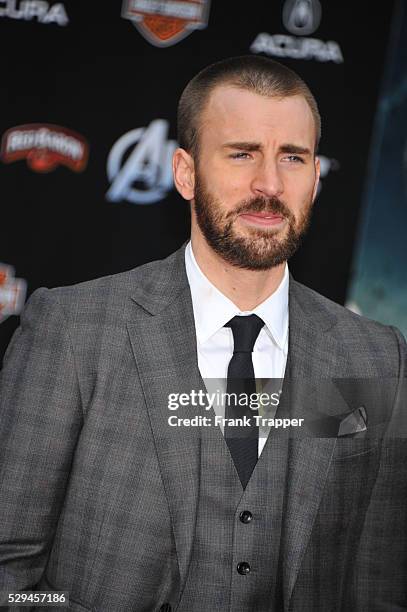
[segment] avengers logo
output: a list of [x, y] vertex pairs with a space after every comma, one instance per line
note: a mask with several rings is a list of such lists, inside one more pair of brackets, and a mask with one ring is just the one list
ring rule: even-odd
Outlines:
[[108, 158], [107, 167], [107, 174], [111, 185], [105, 197], [112, 202], [125, 201], [136, 204], [151, 204], [161, 201], [173, 187], [172, 166], [172, 157], [177, 145], [176, 141], [167, 139], [169, 125], [166, 120], [158, 119], [151, 122], [147, 128], [138, 128], [125, 133], [113, 146]]

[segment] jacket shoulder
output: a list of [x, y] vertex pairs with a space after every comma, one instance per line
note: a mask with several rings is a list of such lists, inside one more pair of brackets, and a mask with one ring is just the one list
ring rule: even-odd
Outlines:
[[69, 318], [73, 315], [79, 316], [83, 313], [95, 313], [102, 310], [106, 311], [113, 310], [117, 314], [125, 311], [131, 301], [131, 297], [141, 292], [157, 294], [158, 298], [177, 277], [182, 276], [181, 263], [183, 256], [182, 248], [164, 259], [152, 261], [129, 270], [70, 285], [47, 289], [42, 287], [34, 291], [29, 301], [36, 301], [40, 298], [46, 301], [58, 303], [68, 314]]
[[384, 324], [354, 312], [324, 296], [312, 289], [294, 280], [289, 280], [292, 284], [291, 290], [294, 297], [300, 304], [303, 310], [312, 317], [330, 321], [331, 332], [338, 337], [342, 343], [352, 346], [362, 345], [369, 346], [376, 346], [383, 345], [394, 348], [400, 344], [405, 345], [405, 340], [401, 333], [396, 327]]

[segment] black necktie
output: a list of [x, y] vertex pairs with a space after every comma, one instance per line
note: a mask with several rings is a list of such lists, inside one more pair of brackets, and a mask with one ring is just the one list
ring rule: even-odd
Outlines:
[[232, 329], [234, 341], [234, 352], [228, 367], [227, 380], [227, 396], [225, 404], [225, 419], [242, 419], [246, 425], [240, 426], [229, 426], [226, 420], [224, 431], [225, 438], [236, 467], [243, 489], [247, 485], [258, 458], [258, 427], [254, 418], [258, 414], [258, 410], [251, 410], [249, 401], [245, 401], [246, 396], [250, 400], [250, 395], [256, 392], [255, 380], [252, 359], [252, 352], [257, 338], [264, 323], [257, 315], [236, 316], [224, 326]]

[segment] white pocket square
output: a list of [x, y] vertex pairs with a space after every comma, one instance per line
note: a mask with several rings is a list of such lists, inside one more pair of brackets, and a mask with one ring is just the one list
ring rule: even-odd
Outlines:
[[344, 417], [340, 423], [337, 436], [341, 436], [350, 435], [362, 432], [367, 430], [367, 415], [366, 410], [364, 406], [360, 406], [351, 413]]

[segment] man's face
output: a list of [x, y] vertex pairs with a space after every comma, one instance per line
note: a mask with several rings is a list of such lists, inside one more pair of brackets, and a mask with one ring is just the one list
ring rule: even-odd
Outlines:
[[238, 267], [254, 270], [268, 269], [284, 262], [296, 251], [309, 223], [319, 177], [319, 161], [314, 158], [315, 126], [310, 109], [303, 96], [295, 96], [281, 99], [264, 97], [235, 87], [225, 85], [217, 87], [212, 93], [202, 116], [198, 158], [195, 162], [195, 184], [193, 204], [193, 231], [201, 232], [209, 246], [226, 261]]

